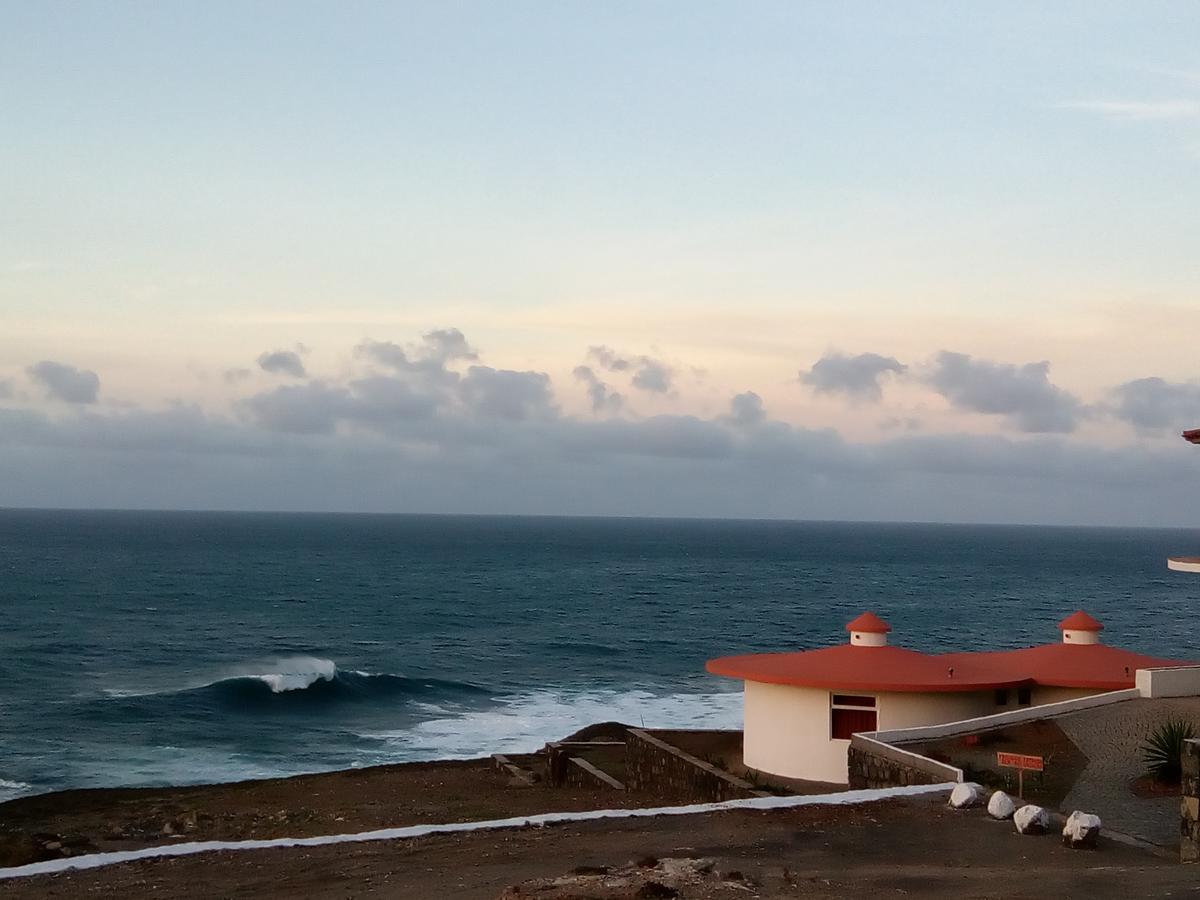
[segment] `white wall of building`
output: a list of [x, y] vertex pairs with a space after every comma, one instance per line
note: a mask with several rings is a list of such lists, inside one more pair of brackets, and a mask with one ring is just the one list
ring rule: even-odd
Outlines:
[[[844, 784], [848, 782], [847, 753], [850, 741], [831, 739], [831, 690], [778, 685], [747, 681], [745, 685], [743, 762], [748, 767], [784, 777]], [[992, 693], [876, 693], [844, 691], [848, 693], [875, 696], [879, 730], [935, 724], [990, 714], [996, 711]]]
[[793, 778], [847, 784], [847, 741], [830, 741], [830, 692], [822, 689], [778, 685], [746, 681], [744, 697], [744, 734], [743, 761], [746, 766], [767, 773]]
[[[1082, 698], [1105, 692], [1100, 690], [1090, 689], [1055, 687], [1043, 687], [1039, 686], [1032, 689], [1032, 705], [1037, 706]], [[1014, 701], [1010, 697], [1010, 706], [1014, 705]]]
[[878, 730], [888, 730], [955, 721], [991, 714], [997, 711], [992, 691], [982, 692], [913, 693], [885, 693], [878, 695], [879, 721]]
[[1136, 673], [1136, 684], [1143, 697], [1154, 698], [1192, 696], [1200, 695], [1200, 667], [1190, 666], [1177, 668], [1140, 669]]
[[[1008, 691], [1008, 705], [996, 706], [994, 691], [936, 693], [831, 691], [824, 689], [778, 685], [746, 681], [744, 697], [744, 733], [743, 762], [748, 767], [784, 777], [844, 784], [848, 782], [848, 740], [831, 739], [831, 695], [836, 692], [876, 697], [877, 729], [882, 731], [949, 723], [1019, 709], [1016, 689]], [[1093, 690], [1062, 688], [1034, 688], [1032, 707], [1101, 693]]]

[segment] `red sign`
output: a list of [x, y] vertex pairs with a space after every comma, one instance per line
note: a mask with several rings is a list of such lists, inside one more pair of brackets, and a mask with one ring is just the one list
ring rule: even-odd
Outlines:
[[1038, 756], [1005, 752], [997, 752], [997, 766], [1015, 768], [1021, 770], [1044, 771], [1044, 757]]

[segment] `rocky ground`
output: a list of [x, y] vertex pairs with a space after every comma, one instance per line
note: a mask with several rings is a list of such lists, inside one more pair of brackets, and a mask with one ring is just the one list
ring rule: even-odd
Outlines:
[[941, 795], [847, 807], [811, 807], [768, 812], [732, 811], [701, 815], [612, 820], [318, 847], [216, 853], [122, 864], [101, 869], [0, 882], [4, 900], [103, 898], [241, 898], [329, 900], [362, 897], [428, 900], [584, 900], [645, 900], [657, 897], [724, 900], [735, 897], [788, 898], [1027, 898], [1064, 897], [1114, 898], [1200, 896], [1193, 868], [1103, 837], [1095, 851], [1065, 849], [1059, 836], [1021, 837], [1009, 822], [992, 821], [982, 810], [950, 811]]
[[258, 839], [344, 833], [415, 824], [481, 820], [539, 813], [645, 805], [639, 796], [610, 790], [559, 789], [510, 777], [489, 760], [419, 763], [357, 769], [289, 778], [178, 788], [76, 790], [23, 798], [0, 804], [0, 867], [100, 851], [127, 850], [178, 841]]

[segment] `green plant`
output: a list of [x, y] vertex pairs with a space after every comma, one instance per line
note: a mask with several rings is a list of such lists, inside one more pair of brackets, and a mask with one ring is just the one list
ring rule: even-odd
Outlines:
[[1181, 779], [1184, 742], [1196, 736], [1192, 722], [1181, 720], [1171, 719], [1155, 727], [1142, 747], [1143, 758], [1149, 774], [1158, 782], [1175, 783]]

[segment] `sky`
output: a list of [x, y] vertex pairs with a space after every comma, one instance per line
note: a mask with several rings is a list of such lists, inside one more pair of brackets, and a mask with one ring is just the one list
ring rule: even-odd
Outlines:
[[1200, 11], [1193, 2], [822, 3], [772, 2], [441, 3], [0, 3], [0, 506], [688, 516], [1198, 526], [1200, 454], [1177, 436], [1200, 419]]

